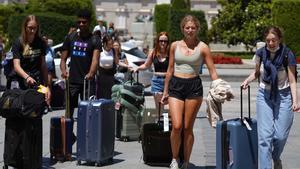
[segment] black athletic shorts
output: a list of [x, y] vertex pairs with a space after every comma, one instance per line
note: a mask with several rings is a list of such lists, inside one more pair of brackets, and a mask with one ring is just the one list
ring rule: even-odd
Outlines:
[[173, 75], [169, 82], [169, 97], [174, 97], [181, 100], [190, 99], [199, 97], [203, 97], [203, 87], [201, 78], [198, 76], [191, 78], [181, 78], [174, 76]]

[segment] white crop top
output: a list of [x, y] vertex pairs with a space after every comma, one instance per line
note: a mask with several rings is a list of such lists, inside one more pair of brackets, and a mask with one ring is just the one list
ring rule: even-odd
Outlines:
[[104, 50], [100, 53], [100, 57], [99, 62], [100, 67], [107, 69], [112, 68], [113, 66], [114, 58], [114, 54], [112, 49], [109, 51], [107, 51], [103, 49]]

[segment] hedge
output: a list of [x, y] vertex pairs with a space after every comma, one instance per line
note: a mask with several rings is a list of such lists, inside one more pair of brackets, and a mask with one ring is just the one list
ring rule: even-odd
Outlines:
[[199, 39], [207, 43], [208, 41], [208, 36], [207, 38], [208, 33], [208, 29], [207, 22], [205, 18], [205, 15], [203, 11], [197, 11], [179, 10], [171, 10], [170, 14], [170, 18], [168, 31], [170, 36], [171, 41], [175, 41], [183, 38], [183, 34], [181, 33], [180, 24], [181, 20], [188, 14], [193, 15], [200, 21], [200, 31], [198, 35]]
[[167, 31], [168, 29], [169, 21], [168, 23], [169, 16], [170, 4], [159, 4], [161, 5], [156, 5], [155, 7], [154, 14], [155, 28], [157, 33], [164, 31]]
[[300, 56], [300, 35], [299, 37], [300, 31], [300, 18], [298, 15], [300, 7], [300, 1], [298, 0], [275, 0], [274, 2], [273, 0], [272, 13], [272, 17], [275, 25], [276, 25], [282, 28], [283, 30], [284, 37], [284, 41], [292, 50], [296, 55], [296, 56]]
[[[52, 39], [53, 39], [54, 44], [57, 44], [63, 41], [68, 32], [70, 27], [75, 25], [76, 17], [72, 16], [66, 16], [53, 13], [38, 13], [34, 15], [38, 18], [38, 19], [40, 23], [40, 33], [41, 35], [45, 35]], [[19, 15], [14, 15], [9, 18], [8, 29], [9, 39], [12, 39], [13, 42], [21, 33], [21, 26], [23, 22], [23, 21], [28, 14], [21, 14]]]

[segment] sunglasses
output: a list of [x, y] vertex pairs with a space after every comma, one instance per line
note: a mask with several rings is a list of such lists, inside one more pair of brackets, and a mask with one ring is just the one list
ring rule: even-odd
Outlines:
[[27, 29], [32, 30], [36, 30], [38, 28], [34, 26], [27, 26]]
[[164, 43], [162, 42], [167, 43], [168, 43], [168, 40], [159, 40], [159, 42]]
[[87, 24], [87, 21], [77, 21], [77, 22], [79, 25], [82, 24]]

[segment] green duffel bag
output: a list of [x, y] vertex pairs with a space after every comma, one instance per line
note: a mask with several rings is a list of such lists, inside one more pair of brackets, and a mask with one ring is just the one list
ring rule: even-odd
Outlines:
[[122, 89], [120, 89], [120, 97], [127, 101], [128, 102], [135, 105], [139, 105], [144, 104], [145, 99], [143, 95], [137, 95], [131, 91], [124, 88]]

